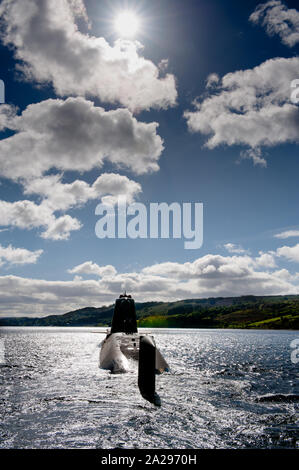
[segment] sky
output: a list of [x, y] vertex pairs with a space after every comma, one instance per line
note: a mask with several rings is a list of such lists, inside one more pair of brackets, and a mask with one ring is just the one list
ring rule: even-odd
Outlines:
[[[109, 305], [125, 289], [138, 301], [173, 301], [178, 299], [248, 295], [287, 295], [299, 293], [298, 150], [299, 134], [299, 59], [299, 12], [294, 1], [278, 1], [162, 0], [124, 1], [112, 0], [3, 0], [0, 5], [1, 53], [0, 77], [5, 87], [5, 101], [0, 106], [0, 316], [42, 316], [67, 312], [81, 307]], [[184, 249], [184, 238], [98, 238], [94, 229], [100, 217], [94, 212], [99, 203], [115, 204], [118, 196], [126, 197], [128, 203], [143, 203], [147, 209], [151, 203], [203, 203], [203, 243], [199, 249]], [[130, 18], [138, 25], [136, 32]]]

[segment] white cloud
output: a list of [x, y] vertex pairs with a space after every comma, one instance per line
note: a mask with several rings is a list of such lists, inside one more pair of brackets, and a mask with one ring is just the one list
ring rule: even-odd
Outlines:
[[36, 263], [39, 258], [43, 252], [43, 250], [39, 250], [31, 251], [24, 248], [16, 248], [11, 245], [5, 247], [0, 244], [0, 265], [7, 264], [11, 265], [24, 264], [29, 264]]
[[[69, 270], [70, 274], [77, 274], [72, 281], [49, 281], [37, 279], [29, 279], [13, 276], [0, 276], [0, 287], [1, 303], [0, 310], [4, 316], [13, 315], [44, 315], [50, 313], [64, 313], [71, 310], [90, 305], [98, 306], [112, 303], [124, 289], [133, 294], [136, 301], [172, 301], [177, 299], [218, 296], [235, 296], [251, 294], [256, 295], [276, 295], [297, 294], [299, 285], [299, 275], [290, 273], [286, 268], [275, 269], [274, 257], [276, 253], [260, 253], [256, 258], [247, 255], [237, 256], [222, 256], [214, 254], [208, 254], [193, 261], [184, 263], [168, 262], [148, 266], [137, 272], [118, 273], [112, 265], [100, 266], [90, 260]], [[82, 279], [90, 275], [96, 275], [100, 279]]]
[[294, 237], [299, 237], [299, 230], [290, 230], [286, 231], [279, 233], [273, 236], [276, 238], [283, 239]]
[[241, 152], [241, 158], [251, 158], [255, 164], [266, 165], [266, 161], [261, 155], [260, 146], [272, 146], [285, 143], [299, 143], [299, 137], [298, 129], [299, 123], [299, 107], [290, 101], [291, 90], [290, 85], [292, 80], [298, 77], [299, 63], [299, 57], [270, 59], [255, 68], [226, 74], [222, 79], [218, 87], [205, 99], [194, 103], [195, 110], [185, 112], [189, 130], [193, 132], [200, 132], [209, 137], [205, 145], [211, 149], [223, 144], [230, 145], [244, 145], [249, 147], [247, 152]]
[[267, 167], [267, 163], [266, 159], [262, 157], [262, 152], [260, 148], [252, 148], [250, 149], [244, 150], [240, 152], [240, 155], [241, 159], [252, 159], [254, 166], [259, 165], [263, 167]]
[[275, 268], [276, 266], [275, 256], [275, 252], [273, 252], [263, 253], [261, 250], [259, 253], [259, 257], [256, 257], [255, 260], [257, 266], [267, 268]]
[[[176, 287], [179, 292], [174, 298], [183, 297], [189, 298], [193, 296], [203, 297], [216, 296], [231, 296], [251, 294], [258, 295], [265, 295], [289, 293], [296, 293], [296, 288], [298, 291], [298, 281], [296, 276], [289, 275], [287, 280], [285, 276], [285, 271], [271, 271], [275, 266], [274, 258], [261, 253], [256, 259], [246, 255], [242, 256], [231, 256], [225, 257], [218, 255], [207, 255], [197, 259], [193, 262], [182, 263], [163, 263], [147, 267], [143, 269], [143, 273], [149, 275], [166, 277]], [[260, 270], [267, 268], [267, 270]]]
[[225, 256], [209, 254], [197, 259], [193, 262], [180, 263], [172, 262], [163, 263], [144, 268], [143, 272], [147, 274], [158, 274], [162, 276], [168, 276], [179, 279], [202, 279], [211, 279], [209, 280], [230, 278], [238, 280], [241, 280], [248, 277], [256, 263], [254, 259], [247, 255], [239, 256]]
[[[63, 171], [77, 171], [83, 173], [95, 168], [101, 168], [106, 161], [118, 168], [125, 168], [139, 175], [159, 170], [158, 160], [163, 150], [163, 141], [157, 133], [158, 123], [138, 122], [129, 109], [119, 109], [107, 111], [82, 97], [71, 97], [65, 100], [53, 99], [30, 105], [19, 114], [16, 107], [4, 104], [0, 109], [0, 130], [9, 130], [13, 132], [11, 136], [0, 140], [0, 175], [22, 184], [24, 194], [39, 196], [41, 200], [40, 204], [26, 199], [14, 202], [0, 201], [0, 225], [27, 229], [42, 228], [41, 237], [55, 240], [68, 239], [71, 231], [80, 229], [81, 224], [79, 220], [67, 214], [56, 213], [81, 206], [90, 200], [100, 199], [114, 203], [119, 195], [125, 195], [128, 202], [132, 202], [141, 189], [140, 184], [116, 173], [102, 174], [91, 185], [79, 178], [70, 183], [63, 182]], [[17, 0], [12, 3], [5, 0], [0, 4], [0, 13], [2, 17], [2, 39], [6, 45], [14, 45], [16, 58], [20, 60], [20, 66], [27, 78], [43, 82], [52, 82], [57, 93], [62, 95], [73, 94], [97, 96], [104, 101], [119, 102], [135, 110], [175, 105], [176, 93], [174, 77], [169, 74], [160, 79], [159, 72], [167, 68], [167, 59], [157, 67], [139, 55], [140, 46], [131, 42], [118, 42], [113, 48], [102, 38], [96, 38], [80, 32], [74, 22], [78, 16], [88, 21], [84, 3], [80, 0]], [[44, 175], [52, 169], [58, 170], [60, 174]]]
[[70, 232], [81, 228], [81, 224], [79, 220], [67, 214], [56, 216], [55, 212], [81, 207], [89, 200], [100, 198], [104, 201], [109, 196], [109, 203], [115, 203], [120, 195], [125, 196], [129, 204], [133, 201], [135, 196], [141, 191], [141, 185], [125, 176], [114, 173], [103, 173], [91, 185], [80, 179], [68, 184], [62, 182], [62, 175], [52, 175], [23, 182], [25, 194], [33, 194], [41, 196], [43, 201], [39, 204], [29, 200], [21, 200], [13, 202], [0, 201], [0, 226], [9, 226], [24, 229], [43, 228], [41, 235], [42, 238], [55, 240], [65, 240], [69, 238]]
[[56, 218], [52, 221], [47, 223], [47, 228], [43, 233], [42, 231], [41, 237], [45, 239], [58, 240], [65, 240], [69, 239], [71, 231], [79, 230], [82, 226], [78, 219], [72, 217], [68, 214]]
[[287, 246], [284, 246], [277, 249], [277, 255], [280, 256], [284, 257], [291, 261], [295, 262], [299, 262], [299, 243], [296, 245], [291, 247]]
[[43, 226], [47, 226], [47, 220], [52, 214], [48, 208], [44, 206], [35, 204], [33, 201], [25, 200], [15, 201], [17, 202], [0, 201], [0, 225], [5, 226], [15, 226], [21, 228], [26, 228], [30, 229], [36, 227]]
[[206, 82], [206, 87], [208, 88], [212, 88], [218, 84], [220, 79], [219, 75], [215, 73], [212, 73], [207, 77]]
[[280, 0], [272, 0], [258, 5], [253, 13], [250, 15], [249, 20], [256, 24], [262, 24], [266, 29], [267, 33], [271, 36], [275, 34], [279, 35], [282, 41], [286, 46], [291, 47], [299, 43], [299, 11], [295, 9], [289, 9]]
[[141, 190], [140, 184], [123, 175], [112, 173], [102, 173], [91, 185], [82, 180], [76, 180], [71, 183], [62, 183], [62, 175], [54, 175], [46, 176], [29, 181], [24, 186], [24, 194], [37, 194], [44, 198], [44, 203], [54, 211], [61, 210], [66, 210], [78, 206], [84, 205], [87, 201], [102, 198], [106, 196], [117, 199], [118, 196], [125, 196], [128, 203], [132, 202], [134, 198]]
[[39, 279], [26, 278], [10, 275], [0, 277], [0, 291], [2, 299], [2, 307], [0, 306], [3, 316], [8, 316], [12, 314], [19, 315], [38, 316], [53, 313], [63, 313], [76, 308], [91, 305], [98, 305], [99, 300], [105, 304], [105, 299], [111, 298], [111, 294], [107, 296], [99, 291], [100, 286], [98, 281], [94, 280], [84, 281], [77, 280], [69, 281], [50, 281]]
[[141, 185], [125, 176], [114, 173], [103, 173], [91, 185], [80, 179], [68, 184], [62, 182], [62, 175], [52, 175], [23, 182], [25, 194], [33, 194], [41, 196], [43, 201], [39, 204], [29, 200], [21, 200], [13, 202], [0, 201], [0, 226], [9, 226], [24, 229], [42, 228], [41, 237], [46, 239], [59, 240], [65, 240], [69, 238], [70, 232], [81, 228], [81, 224], [79, 220], [67, 214], [56, 216], [55, 212], [65, 210], [82, 206], [89, 200], [109, 198], [109, 203], [115, 203], [120, 195], [125, 196], [129, 204], [133, 201], [135, 196], [141, 191]]
[[114, 276], [117, 272], [115, 268], [111, 265], [100, 266], [96, 263], [92, 263], [92, 261], [87, 261], [73, 268], [68, 270], [69, 273], [77, 274], [81, 274], [96, 275], [100, 277]]
[[77, 230], [81, 228], [79, 220], [68, 215], [63, 215], [57, 218], [53, 215], [53, 210], [44, 203], [36, 204], [32, 201], [26, 200], [21, 200], [14, 202], [0, 201], [0, 226], [6, 226], [17, 227], [23, 229], [43, 228], [44, 230], [41, 234], [42, 237], [54, 240], [64, 240], [68, 239], [72, 230]]
[[9, 125], [9, 124], [14, 118], [17, 112], [17, 108], [15, 106], [7, 104], [1, 104], [0, 117], [0, 131], [2, 131], [6, 129]]
[[168, 74], [160, 76], [161, 70], [153, 63], [140, 55], [141, 45], [136, 42], [119, 40], [111, 47], [103, 37], [97, 37], [81, 33], [75, 22], [77, 16], [87, 17], [83, 1], [51, 0], [3, 0], [0, 7], [0, 14], [2, 18], [2, 41], [7, 45], [12, 45], [15, 50], [15, 56], [20, 62], [19, 67], [27, 78], [42, 83], [52, 83], [56, 93], [61, 96], [71, 95], [96, 96], [105, 102], [119, 102], [132, 110], [148, 109], [152, 107], [159, 108], [166, 108], [175, 104], [177, 95], [174, 75]]
[[246, 253], [246, 250], [244, 249], [239, 245], [238, 245], [231, 243], [227, 243], [223, 245], [225, 246], [224, 247], [228, 252], [233, 253], [240, 253], [238, 254]]
[[100, 168], [105, 159], [118, 167], [125, 167], [138, 174], [159, 170], [158, 160], [163, 149], [162, 139], [156, 133], [158, 124], [154, 122], [148, 123], [138, 122], [127, 109], [120, 109], [107, 111], [82, 98], [68, 98], [67, 100], [51, 99], [35, 104], [30, 105], [18, 116], [11, 113], [7, 118], [7, 109], [4, 110], [7, 129], [15, 130], [15, 134], [0, 141], [0, 174], [11, 179], [27, 179], [40, 176], [51, 168], [56, 168], [60, 170], [87, 171], [96, 167]]

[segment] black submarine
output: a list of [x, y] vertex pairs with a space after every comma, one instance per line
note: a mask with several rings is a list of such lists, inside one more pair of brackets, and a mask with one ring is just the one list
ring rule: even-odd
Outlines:
[[134, 299], [125, 293], [116, 298], [111, 328], [102, 344], [100, 352], [100, 368], [111, 370], [111, 373], [124, 373], [130, 370], [130, 360], [138, 361], [138, 385], [141, 395], [147, 400], [157, 406], [161, 405], [160, 398], [155, 389], [155, 375], [169, 371], [169, 366], [156, 346], [154, 338], [151, 334], [138, 333], [137, 325], [135, 304]]

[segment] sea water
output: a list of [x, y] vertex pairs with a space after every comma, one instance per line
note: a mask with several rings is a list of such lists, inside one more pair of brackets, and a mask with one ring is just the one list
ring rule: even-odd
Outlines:
[[0, 329], [0, 337], [4, 352], [0, 366], [1, 379], [0, 390], [0, 448], [7, 448], [192, 448], [295, 448], [299, 446], [298, 416], [299, 389], [298, 384], [299, 364], [291, 360], [291, 342], [299, 336], [299, 331], [222, 330], [218, 329], [151, 329], [157, 345], [171, 367], [170, 372], [157, 377], [156, 383], [162, 406], [158, 408], [144, 400], [138, 392], [136, 366], [127, 374], [114, 375], [99, 368], [99, 352], [101, 343], [105, 336], [105, 328], [8, 327]]

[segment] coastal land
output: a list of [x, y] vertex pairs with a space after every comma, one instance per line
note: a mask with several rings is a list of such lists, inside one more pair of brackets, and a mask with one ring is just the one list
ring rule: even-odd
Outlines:
[[[184, 328], [230, 328], [253, 329], [299, 329], [299, 295], [273, 296], [258, 296], [249, 295], [237, 297], [221, 297], [201, 299], [189, 299], [170, 302], [152, 302], [136, 303], [137, 322], [139, 327]], [[0, 318], [0, 326], [76, 326], [83, 327], [110, 326], [113, 313], [114, 305], [98, 307], [86, 307], [62, 314], [42, 317], [13, 317], [7, 316]]]

